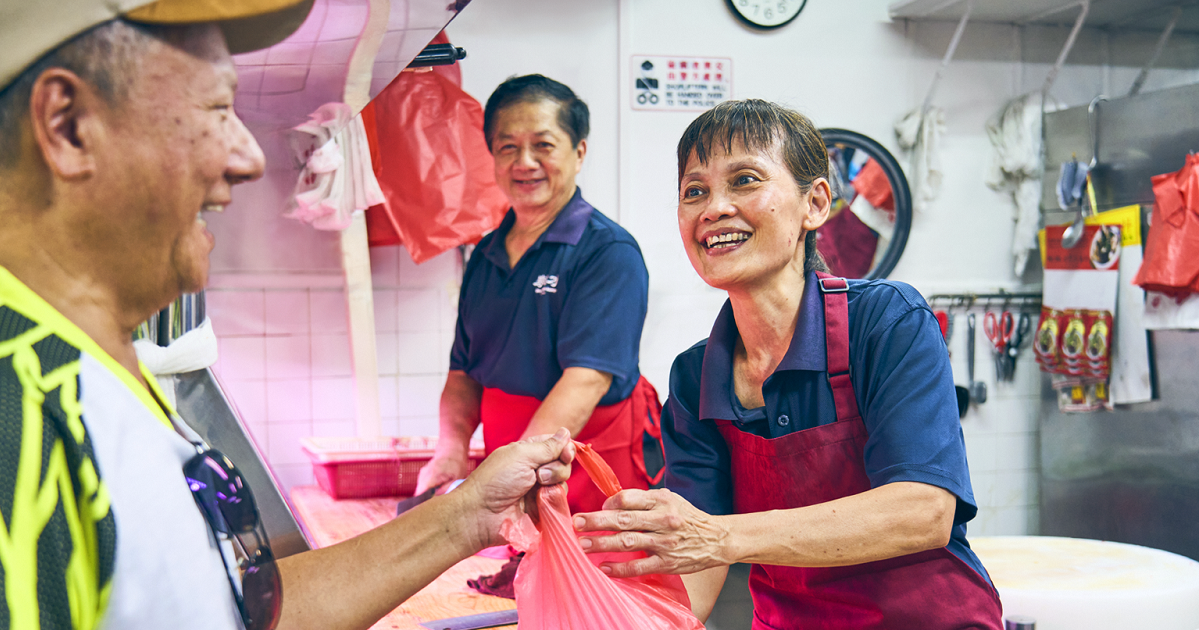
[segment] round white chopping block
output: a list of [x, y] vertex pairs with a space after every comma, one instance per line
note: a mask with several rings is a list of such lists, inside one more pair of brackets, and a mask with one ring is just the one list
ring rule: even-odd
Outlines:
[[1083, 539], [1025, 536], [971, 538], [970, 543], [990, 575], [1000, 595], [1005, 616], [1021, 615], [1036, 619], [1036, 630], [1199, 630], [1199, 562], [1166, 551], [1127, 544]]

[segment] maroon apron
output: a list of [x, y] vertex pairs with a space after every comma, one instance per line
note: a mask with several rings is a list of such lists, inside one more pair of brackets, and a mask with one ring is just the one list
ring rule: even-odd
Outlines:
[[[576, 439], [591, 446], [613, 469], [623, 488], [645, 489], [661, 480], [664, 468], [652, 477], [646, 471], [643, 448], [643, 435], [647, 433], [661, 441], [660, 422], [661, 407], [655, 388], [642, 376], [630, 396], [612, 405], [598, 406]], [[486, 453], [490, 455], [497, 448], [520, 439], [541, 402], [538, 398], [509, 394], [497, 388], [484, 388], [480, 408]], [[580, 465], [575, 461], [568, 483], [568, 503], [572, 513], [598, 511], [607, 497], [590, 479]]]
[[[753, 630], [855, 630], [860, 629], [915, 630], [1002, 629], [1001, 606], [995, 589], [976, 571], [944, 547], [880, 561], [842, 567], [814, 568], [753, 565], [749, 582], [755, 606]], [[747, 513], [809, 506], [868, 491], [871, 487], [864, 465], [864, 448], [867, 436], [850, 380], [847, 281], [818, 272], [824, 299], [829, 378], [837, 414], [836, 422], [769, 439], [738, 430], [727, 420], [716, 421], [729, 448], [735, 512]]]

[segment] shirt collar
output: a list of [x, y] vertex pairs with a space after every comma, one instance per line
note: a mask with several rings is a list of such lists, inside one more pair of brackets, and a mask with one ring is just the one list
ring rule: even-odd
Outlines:
[[[545, 242], [551, 242], [577, 245], [590, 220], [594, 207], [582, 198], [580, 187], [576, 186], [574, 194], [543, 233], [527, 251], [533, 251]], [[483, 253], [488, 260], [501, 269], [509, 269], [508, 256], [505, 243], [506, 237], [516, 219], [514, 210], [510, 207], [488, 247]]]
[[[706, 344], [701, 375], [699, 413], [701, 419], [737, 419], [731, 404], [733, 393], [733, 356], [738, 333], [730, 300], [725, 302], [714, 324]], [[808, 272], [806, 278], [796, 328], [787, 352], [774, 372], [787, 370], [827, 371], [824, 305], [815, 273]]]
[[573, 245], [577, 245], [589, 221], [594, 208], [582, 198], [580, 189], [577, 185], [574, 194], [540, 238], [538, 241], [563, 243]]

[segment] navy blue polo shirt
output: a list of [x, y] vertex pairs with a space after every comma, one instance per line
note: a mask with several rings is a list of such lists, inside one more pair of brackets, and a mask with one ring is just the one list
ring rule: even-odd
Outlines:
[[[848, 302], [852, 383], [868, 435], [864, 455], [866, 472], [873, 488], [897, 481], [921, 482], [943, 488], [958, 497], [949, 550], [985, 577], [986, 572], [967, 544], [965, 523], [976, 515], [948, 354], [935, 317], [920, 294], [907, 284], [889, 281], [849, 281]], [[744, 410], [735, 394], [732, 370], [734, 349], [738, 336], [731, 303], [724, 304], [708, 338], [679, 355], [672, 366], [669, 399], [663, 412], [662, 423], [667, 462], [666, 485], [711, 515], [733, 513], [729, 452], [714, 419], [732, 420], [739, 429], [768, 439], [836, 421], [836, 410], [827, 375], [824, 304], [815, 275], [808, 273], [796, 328], [788, 351], [773, 374], [763, 383], [764, 407]]]
[[511, 268], [504, 241], [516, 218], [510, 209], [499, 227], [480, 241], [465, 269], [459, 302], [456, 332], [449, 369], [462, 370], [483, 386], [543, 400], [568, 367], [586, 367], [611, 374], [614, 380], [599, 405], [615, 404], [630, 395], [640, 377], [637, 355], [648, 302], [648, 273], [637, 242], [627, 231], [588, 204], [577, 191], [547, 229]]

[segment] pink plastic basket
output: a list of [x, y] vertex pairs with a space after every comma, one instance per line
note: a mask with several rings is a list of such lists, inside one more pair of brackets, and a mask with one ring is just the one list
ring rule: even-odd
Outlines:
[[[437, 441], [437, 437], [330, 438], [326, 437], [309, 437], [301, 439], [301, 446], [312, 461], [314, 476], [319, 486], [334, 499], [363, 498], [390, 496], [411, 496], [415, 489], [420, 469], [432, 458]], [[485, 456], [481, 445], [472, 444], [468, 472]]]

